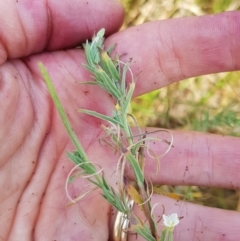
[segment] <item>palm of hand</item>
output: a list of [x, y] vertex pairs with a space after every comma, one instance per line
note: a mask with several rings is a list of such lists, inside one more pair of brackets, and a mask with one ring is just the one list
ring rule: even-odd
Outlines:
[[[11, 60], [4, 62], [0, 68], [1, 74], [1, 148], [1, 208], [2, 212], [0, 221], [1, 231], [0, 237], [4, 240], [77, 240], [89, 240], [100, 236], [102, 240], [108, 240], [108, 223], [110, 207], [99, 195], [94, 194], [83, 201], [80, 207], [87, 218], [80, 217], [75, 206], [65, 207], [68, 203], [64, 189], [65, 181], [68, 174], [73, 165], [66, 157], [66, 150], [73, 150], [71, 143], [49, 96], [48, 92], [38, 69], [38, 62], [42, 61], [48, 67], [64, 106], [76, 132], [80, 138], [91, 159], [99, 163], [104, 163], [110, 171], [114, 163], [109, 154], [110, 150], [99, 149], [99, 144], [97, 140], [101, 130], [98, 120], [80, 115], [76, 111], [82, 107], [107, 112], [111, 111], [113, 104], [113, 100], [99, 88], [90, 88], [86, 86], [82, 86], [78, 83], [89, 79], [89, 75], [83, 69], [81, 65], [85, 61], [83, 50], [73, 50], [52, 52], [27, 57], [20, 60]], [[73, 45], [90, 37], [99, 27], [93, 24], [88, 31], [82, 30], [86, 20], [84, 16], [78, 18], [81, 24], [72, 26], [72, 33], [67, 42], [59, 38], [64, 31], [68, 34], [68, 24], [75, 24], [56, 15], [52, 25], [62, 21], [62, 32], [55, 32], [56, 36], [49, 43], [49, 48], [56, 49]], [[12, 46], [10, 41], [6, 43], [8, 48], [13, 48], [8, 55], [15, 57], [21, 57], [27, 54], [23, 51], [29, 46], [34, 45], [38, 46], [38, 40], [30, 36], [25, 36], [28, 40], [28, 46]], [[109, 10], [115, 7], [115, 13], [119, 20], [113, 20], [113, 24], [106, 29], [109, 33], [118, 28], [122, 20], [122, 10], [117, 3], [107, 3], [103, 1], [100, 6], [105, 5]], [[106, 24], [106, 20], [99, 7], [95, 11], [100, 19], [99, 26]], [[63, 2], [63, 6], [58, 6], [58, 10], [51, 8], [53, 15], [64, 10], [68, 4]], [[82, 9], [86, 8], [85, 2], [76, 2], [77, 8]], [[39, 29], [43, 31], [39, 35], [43, 40], [48, 36], [44, 37], [44, 29]], [[16, 28], [20, 25], [14, 17]], [[19, 39], [20, 43], [24, 35], [24, 31]], [[44, 8], [39, 15], [45, 15]], [[111, 15], [112, 11], [105, 13]], [[78, 31], [77, 36], [73, 31]], [[32, 10], [37, 11], [34, 6]]]
[[[85, 225], [74, 207], [66, 208], [67, 202], [64, 186], [67, 175], [73, 165], [66, 157], [66, 151], [73, 149], [66, 132], [56, 111], [49, 97], [41, 76], [37, 74], [32, 79], [33, 67], [37, 68], [38, 56], [28, 58], [31, 63], [27, 68], [19, 63], [14, 63], [14, 67], [27, 74], [20, 77], [8, 79], [3, 91], [7, 94], [4, 104], [7, 115], [1, 124], [8, 123], [7, 127], [2, 131], [9, 133], [9, 140], [4, 140], [6, 149], [10, 150], [3, 158], [8, 161], [2, 163], [6, 177], [4, 188], [7, 196], [11, 196], [10, 201], [6, 198], [5, 210], [10, 210], [4, 218], [12, 220], [12, 215], [17, 211], [17, 218], [13, 220], [10, 239], [21, 234], [26, 227], [30, 230], [34, 228], [34, 235], [41, 240], [47, 240], [53, 236], [57, 240], [66, 238], [70, 235], [84, 238], [83, 231], [87, 238], [89, 234], [88, 229], [95, 230], [91, 237], [100, 235], [107, 240], [108, 214], [109, 207], [102, 198], [95, 195], [94, 198], [86, 198], [81, 207], [90, 220], [95, 216], [99, 217], [93, 225]], [[104, 169], [111, 169], [115, 163], [112, 159], [111, 150], [99, 146], [98, 138], [101, 133], [100, 122], [95, 119], [80, 115], [77, 111], [83, 105], [90, 109], [97, 109], [102, 112], [111, 111], [114, 102], [101, 90], [79, 85], [81, 73], [80, 63], [84, 61], [81, 50], [41, 55], [41, 60], [48, 58], [49, 64], [52, 63], [52, 73], [53, 79], [57, 79], [56, 86], [63, 101], [69, 117], [78, 136], [89, 154], [90, 159], [105, 167]], [[61, 73], [62, 58], [67, 66], [69, 54], [75, 59], [68, 68], [77, 69], [75, 76]], [[17, 209], [11, 208], [16, 205]], [[17, 91], [12, 93], [13, 89]], [[53, 76], [57, 74], [57, 78]]]

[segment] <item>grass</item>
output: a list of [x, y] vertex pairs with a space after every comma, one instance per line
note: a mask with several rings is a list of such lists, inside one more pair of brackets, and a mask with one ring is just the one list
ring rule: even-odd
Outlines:
[[[194, 78], [188, 79], [153, 92], [136, 98], [132, 102], [132, 112], [138, 120], [140, 125], [186, 130], [194, 130], [204, 132], [235, 136], [240, 136], [240, 97], [239, 99], [240, 87], [239, 83], [240, 77], [239, 72], [231, 72], [201, 76]], [[126, 16], [123, 28], [144, 23], [150, 21], [186, 16], [196, 16], [240, 9], [240, 1], [236, 0], [155, 0], [121, 0], [124, 4], [126, 11]], [[163, 186], [155, 188], [156, 192], [168, 195], [177, 198], [184, 198], [193, 202], [208, 206], [236, 210], [238, 205], [238, 191], [218, 188], [194, 187], [177, 187]], [[180, 193], [176, 196], [174, 193]]]

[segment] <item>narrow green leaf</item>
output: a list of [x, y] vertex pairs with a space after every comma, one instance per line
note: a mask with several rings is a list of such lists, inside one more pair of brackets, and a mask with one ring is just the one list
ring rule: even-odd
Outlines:
[[121, 112], [117, 110], [116, 109], [113, 113], [113, 117], [117, 122], [122, 123], [123, 123]]
[[102, 176], [102, 180], [103, 184], [104, 185], [106, 189], [110, 191], [111, 190], [107, 182], [106, 183], [106, 178], [105, 180], [104, 176]]
[[80, 112], [93, 116], [98, 118], [112, 123], [116, 125], [119, 125], [122, 129], [123, 127], [122, 123], [118, 122], [117, 120], [112, 117], [104, 115], [94, 111], [84, 109], [81, 109], [77, 111]]
[[98, 69], [98, 74], [101, 76], [98, 78], [101, 78], [101, 82], [103, 82], [104, 83], [106, 87], [105, 90], [118, 100], [121, 99], [122, 95], [118, 88], [116, 86], [113, 80], [111, 80], [105, 71], [99, 66]]
[[67, 154], [68, 158], [72, 161], [77, 165], [81, 164], [83, 161], [80, 157], [75, 155], [72, 153], [67, 152]]
[[91, 47], [87, 41], [86, 44], [82, 45], [84, 46], [84, 49], [87, 61], [91, 68], [92, 66], [92, 69], [95, 65], [94, 57], [92, 56]]
[[100, 182], [98, 181], [99, 182], [94, 181], [90, 178], [88, 178], [88, 181], [92, 183], [101, 189], [102, 189], [102, 186]]
[[87, 85], [98, 85], [96, 81], [87, 81], [83, 82], [80, 82], [80, 84]]
[[101, 49], [105, 48], [104, 47], [103, 42], [104, 41], [104, 37], [105, 29], [101, 29], [97, 34], [96, 36], [93, 36], [92, 41], [90, 44], [90, 49], [94, 64], [98, 64], [100, 61], [99, 47]]
[[86, 64], [82, 64], [83, 67], [92, 73], [95, 74], [96, 70], [96, 69], [95, 65], [91, 66]]
[[141, 236], [148, 241], [156, 241], [156, 240], [152, 235], [150, 229], [145, 225], [134, 225], [132, 228], [133, 230]]
[[131, 83], [126, 97], [123, 104], [122, 111], [123, 113], [127, 113], [128, 109], [130, 105], [130, 100], [131, 102], [132, 97], [135, 87], [135, 83]]
[[75, 153], [69, 153], [68, 151], [67, 155], [71, 161], [72, 160], [76, 165], [80, 165], [79, 168], [80, 168], [86, 172], [88, 174], [92, 174], [96, 173], [96, 169], [93, 164], [92, 164], [89, 162], [85, 162], [83, 158], [79, 152], [77, 151], [73, 152]]
[[101, 188], [103, 192], [103, 195], [106, 199], [107, 200], [112, 203], [114, 203], [115, 206], [115, 199], [112, 192], [108, 190], [103, 186], [101, 187], [103, 188]]
[[85, 152], [76, 135], [69, 121], [65, 111], [60, 101], [52, 82], [50, 77], [48, 73], [43, 64], [44, 63], [39, 63], [39, 67], [42, 75], [47, 86], [48, 90], [55, 105], [59, 113], [63, 123], [72, 141], [79, 153], [81, 153], [81, 155], [84, 161], [88, 163], [88, 159]]
[[131, 151], [133, 154], [133, 155], [137, 154], [135, 153], [139, 151], [139, 149], [143, 143], [144, 142], [139, 141], [132, 147]]
[[106, 51], [109, 55], [112, 53], [115, 48], [117, 44], [114, 44], [110, 46]]
[[123, 92], [125, 96], [126, 94], [126, 77], [127, 71], [129, 67], [130, 63], [126, 63], [123, 68], [122, 72], [121, 81], [121, 88], [122, 94]]
[[103, 47], [103, 43], [104, 39], [105, 29], [101, 28], [103, 29], [99, 30], [96, 36], [93, 36], [93, 39], [91, 44], [91, 48], [94, 48], [94, 50], [96, 49], [98, 53], [98, 47], [102, 48]]
[[139, 165], [137, 160], [136, 159], [132, 154], [133, 153], [129, 152], [125, 154], [125, 155], [131, 166], [133, 170], [136, 180], [138, 184], [142, 184], [144, 181], [144, 176], [142, 171]]
[[125, 214], [128, 214], [130, 211], [128, 206], [122, 203], [122, 200], [118, 197], [117, 196], [116, 202], [116, 206], [117, 206], [119, 211]]
[[118, 82], [120, 80], [120, 76], [117, 70], [115, 65], [112, 60], [108, 55], [106, 51], [100, 50], [100, 54], [101, 60], [99, 64], [100, 64], [100, 65], [103, 69], [109, 76], [109, 77], [113, 79], [113, 81]]

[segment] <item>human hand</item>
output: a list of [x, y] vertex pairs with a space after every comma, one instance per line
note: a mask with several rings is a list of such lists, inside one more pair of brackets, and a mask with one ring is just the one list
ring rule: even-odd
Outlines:
[[[0, 69], [2, 77], [1, 140], [2, 154], [0, 174], [1, 184], [1, 228], [1, 237], [6, 240], [75, 240], [108, 240], [110, 207], [100, 195], [94, 194], [94, 198], [85, 198], [80, 205], [87, 219], [80, 217], [75, 206], [66, 207], [67, 200], [64, 190], [64, 184], [68, 173], [73, 165], [66, 157], [65, 152], [73, 148], [58, 115], [53, 106], [39, 72], [37, 64], [41, 60], [48, 69], [76, 133], [86, 149], [90, 158], [104, 167], [106, 175], [110, 176], [113, 172], [116, 158], [110, 150], [99, 145], [98, 138], [102, 131], [99, 120], [79, 114], [75, 111], [80, 108], [93, 109], [103, 113], [110, 113], [114, 104], [112, 99], [105, 93], [97, 87], [81, 86], [76, 83], [88, 79], [88, 75], [81, 65], [84, 60], [83, 50], [76, 49], [36, 55], [19, 60], [3, 61]], [[153, 166], [148, 166], [148, 173], [155, 182], [174, 184], [208, 185], [229, 187], [231, 185], [238, 186], [239, 180], [236, 174], [239, 155], [237, 153], [239, 142], [238, 138], [222, 137], [202, 134], [173, 132], [174, 136], [174, 148], [161, 162], [161, 171], [158, 176], [154, 176]], [[129, 54], [124, 58], [133, 57], [132, 69], [138, 76], [137, 94], [146, 92], [163, 86], [164, 80], [171, 82], [184, 78], [176, 71], [171, 76], [176, 58], [167, 48], [152, 46], [153, 42], [158, 45], [157, 41], [147, 42], [145, 38], [155, 38], [149, 33], [154, 33], [159, 28], [158, 24], [151, 23], [148, 34], [138, 35], [142, 37], [136, 42], [136, 32], [146, 31], [143, 25], [115, 35], [107, 40], [108, 44], [119, 43], [116, 50], [119, 54], [124, 53]], [[176, 49], [185, 51], [178, 55], [187, 77], [206, 73], [239, 69], [239, 57], [234, 55], [239, 47], [238, 39], [239, 32], [234, 33], [231, 45], [234, 63], [229, 63], [226, 48], [223, 55], [219, 59], [219, 52], [215, 55], [220, 40], [224, 38], [226, 33], [220, 31], [215, 39], [211, 39], [211, 35], [205, 35], [206, 31], [210, 31], [214, 20], [206, 16], [208, 25], [201, 31], [189, 35], [189, 27], [186, 34], [189, 39], [183, 39], [183, 34], [176, 44]], [[185, 240], [190, 237], [194, 240], [204, 240], [225, 238], [225, 240], [236, 240], [238, 228], [239, 217], [238, 213], [217, 210], [209, 215], [209, 209], [185, 203], [177, 203], [161, 197], [161, 202], [166, 206], [166, 213], [175, 211], [184, 218], [176, 229], [176, 240]], [[59, 7], [57, 2], [58, 9], [52, 19], [63, 20], [63, 15], [68, 18], [64, 24], [75, 25], [72, 29], [66, 27], [62, 29], [72, 36], [67, 39], [56, 37], [47, 46], [52, 50], [57, 50], [63, 47], [69, 47], [90, 37], [96, 28], [105, 27], [109, 33], [117, 29], [120, 24], [122, 14], [121, 9], [109, 6], [109, 10], [102, 15], [91, 15], [102, 17], [95, 23], [100, 25], [90, 25], [93, 29], [81, 32], [81, 16], [73, 16], [72, 11], [78, 13], [76, 5], [69, 15], [59, 14], [62, 7], [66, 10], [66, 5]], [[28, 41], [28, 49], [18, 47], [13, 51], [16, 44], [11, 44], [10, 36], [4, 45], [11, 50], [9, 57], [14, 58], [29, 55], [35, 51], [41, 52], [44, 48], [38, 39]], [[184, 53], [189, 45], [190, 40], [203, 36], [208, 44], [204, 56], [200, 50], [203, 43], [194, 43], [199, 62], [194, 65], [194, 72], [190, 72], [194, 60], [186, 59], [188, 55]], [[177, 33], [186, 31], [181, 19], [161, 22], [168, 32], [175, 24], [180, 26]], [[223, 22], [229, 19], [229, 26], [234, 25], [232, 21], [239, 18], [238, 12], [218, 16], [218, 21]], [[107, 25], [105, 16], [112, 13], [113, 9], [120, 19], [116, 18], [112, 25]], [[159, 67], [159, 61], [166, 59], [170, 67], [161, 65], [166, 77], [156, 74]], [[201, 19], [196, 18], [187, 20], [193, 29], [201, 26]], [[141, 45], [146, 44], [147, 52], [132, 43]], [[155, 56], [150, 56], [158, 52], [162, 54], [160, 59]], [[114, 4], [108, 1], [101, 1], [107, 11], [106, 3]], [[88, 1], [93, 7], [97, 5], [92, 1]], [[214, 65], [215, 61], [219, 64], [217, 70]], [[190, 171], [184, 173], [187, 165]], [[232, 166], [225, 161], [231, 160]], [[153, 78], [157, 80], [154, 87]], [[222, 175], [227, 172], [232, 175]], [[205, 65], [204, 61], [211, 61]], [[150, 62], [155, 65], [146, 65]], [[225, 230], [225, 236], [221, 236]], [[135, 239], [131, 236], [130, 240]]]
[[[118, 33], [108, 39], [107, 43], [117, 43], [116, 52], [122, 57], [123, 62], [132, 57], [131, 68], [137, 78], [136, 95], [152, 91], [189, 77], [227, 71], [240, 70], [240, 58], [239, 54], [240, 44], [240, 12], [227, 12], [219, 15], [173, 19], [149, 23], [131, 28], [123, 32]], [[239, 189], [240, 179], [238, 174], [240, 167], [240, 153], [238, 149], [240, 144], [239, 138], [193, 132], [172, 131], [174, 147], [161, 160], [161, 169], [158, 175], [155, 175], [155, 166], [151, 162], [147, 168], [147, 173], [153, 182], [162, 184], [177, 185], [191, 185], [217, 187]], [[191, 240], [197, 241], [206, 240], [239, 240], [239, 234], [240, 214], [237, 212], [205, 207], [171, 199], [166, 197], [154, 196], [153, 202], [159, 202], [164, 205], [166, 214], [176, 213], [184, 217], [174, 231], [174, 241]], [[162, 208], [158, 209], [155, 215], [161, 215]], [[135, 240], [135, 236], [130, 236], [130, 241]], [[167, 137], [159, 134], [160, 138]], [[155, 152], [160, 147], [155, 147]], [[139, 236], [137, 240], [142, 240]]]

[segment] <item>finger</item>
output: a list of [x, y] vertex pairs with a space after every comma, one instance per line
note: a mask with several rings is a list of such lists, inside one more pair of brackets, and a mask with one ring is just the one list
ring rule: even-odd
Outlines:
[[[182, 201], [177, 201], [166, 197], [160, 196], [153, 196], [153, 203], [159, 203], [155, 210], [154, 215], [157, 220], [160, 218], [163, 213], [163, 207], [164, 205], [166, 215], [169, 215], [173, 213], [177, 213], [179, 217], [183, 217], [178, 225], [174, 230], [174, 241], [193, 240], [193, 241], [206, 240], [224, 240], [233, 241], [238, 240], [239, 234], [240, 216], [239, 212], [232, 211], [200, 206]], [[140, 236], [136, 239], [134, 235], [129, 235], [129, 241], [136, 240], [141, 241], [143, 240]], [[162, 220], [158, 225], [158, 231], [162, 230], [164, 226]]]
[[74, 0], [70, 1], [64, 0], [60, 2], [56, 0], [34, 1], [30, 0], [18, 1], [13, 0], [9, 1], [1, 1], [0, 6], [0, 20], [1, 24], [0, 41], [0, 65], [9, 58], [17, 58], [40, 52], [45, 49], [50, 51], [58, 49], [73, 47], [85, 40], [92, 37], [93, 33], [98, 31], [101, 28], [106, 28], [106, 34], [108, 35], [116, 31], [120, 26], [123, 20], [123, 9], [117, 0]]
[[[187, 132], [171, 131], [173, 135], [173, 146], [165, 156], [160, 159], [160, 172], [156, 176], [156, 162], [152, 159], [148, 158], [146, 168], [147, 175], [156, 183], [164, 183], [172, 185], [192, 185], [215, 186], [230, 188], [240, 188], [240, 182], [239, 174], [240, 164], [240, 155], [238, 150], [240, 142], [239, 138], [192, 132]], [[71, 119], [81, 131], [79, 134], [82, 138], [93, 129], [90, 125], [88, 129], [83, 125], [90, 121], [91, 125], [96, 127], [100, 125], [97, 119], [81, 119], [86, 117], [80, 115], [81, 121], [79, 121], [79, 114], [74, 111], [79, 108], [96, 109], [102, 113], [111, 113], [111, 105], [96, 105], [104, 95], [101, 89], [92, 92], [91, 87], [87, 87], [87, 94], [84, 94], [84, 90], [73, 82], [77, 79], [85, 81], [84, 76], [79, 69], [78, 63], [82, 62], [83, 58], [80, 51], [56, 52], [53, 57], [56, 61], [60, 61], [65, 58], [64, 64], [67, 68], [67, 72], [60, 66], [56, 69], [57, 64], [49, 64], [50, 58], [46, 55], [40, 57], [33, 57], [30, 62], [26, 60], [25, 64], [28, 65], [34, 75], [38, 72], [37, 65], [39, 59], [42, 59], [50, 71], [56, 86], [61, 82], [61, 88], [57, 91], [65, 100], [69, 100], [73, 99], [74, 94], [68, 94], [65, 90], [69, 88], [69, 83], [64, 81], [69, 71], [73, 73], [74, 78], [72, 83], [77, 93], [81, 93], [82, 98], [79, 103], [71, 104], [75, 101], [69, 103], [72, 106], [67, 106], [69, 116], [72, 110], [74, 112]], [[151, 143], [150, 148], [158, 155], [163, 154], [168, 147], [167, 143], [155, 141], [155, 144]], [[159, 137], [165, 139], [170, 140], [169, 134], [165, 132], [154, 133], [147, 136]], [[55, 123], [56, 136], [63, 132], [59, 129], [60, 123]], [[71, 62], [67, 61], [67, 56], [71, 56]], [[154, 131], [158, 129], [148, 129], [148, 132]], [[61, 137], [55, 139], [60, 141]]]
[[[171, 131], [173, 138], [173, 146], [165, 156], [160, 159], [160, 169], [158, 173], [156, 171], [156, 162], [148, 156], [145, 149], [145, 154], [147, 158], [146, 165], [146, 174], [154, 183], [162, 183], [172, 185], [188, 185], [211, 186], [236, 189], [240, 189], [240, 178], [239, 174], [240, 170], [240, 154], [239, 150], [240, 142], [240, 138], [201, 133], [188, 131], [189, 132], [177, 131]], [[149, 147], [151, 150], [150, 154], [154, 152], [156, 155], [160, 155], [165, 152], [169, 145], [163, 142], [155, 141], [150, 143]], [[154, 134], [148, 134], [148, 136], [161, 138], [170, 142], [170, 135], [165, 132], [160, 132]], [[148, 129], [149, 133], [157, 129]]]
[[132, 58], [131, 67], [137, 80], [137, 87], [136, 94], [142, 94], [159, 88], [180, 80], [190, 77], [212, 73], [237, 70], [240, 70], [240, 57], [239, 53], [240, 45], [240, 11], [228, 12], [216, 15], [183, 18], [160, 21], [153, 22], [127, 29], [108, 38], [107, 43], [110, 44], [117, 43], [116, 52], [125, 61]]

